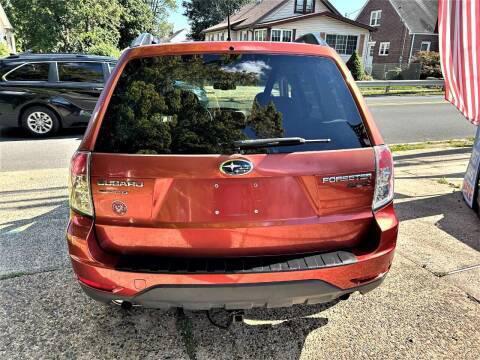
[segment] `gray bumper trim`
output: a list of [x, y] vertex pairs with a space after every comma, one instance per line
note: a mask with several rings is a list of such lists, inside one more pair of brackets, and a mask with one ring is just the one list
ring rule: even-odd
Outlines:
[[342, 290], [323, 281], [313, 280], [233, 285], [204, 285], [196, 286], [192, 285], [180, 286], [157, 286], [145, 290], [135, 297], [124, 297], [91, 288], [82, 284], [82, 288], [89, 296], [98, 301], [105, 302], [111, 302], [115, 300], [128, 301], [135, 305], [140, 305], [145, 307], [166, 309], [174, 307], [179, 307], [189, 310], [208, 310], [214, 308], [222, 308], [234, 310], [261, 307], [273, 308], [278, 307], [287, 307], [297, 304], [317, 304], [330, 302], [344, 295], [358, 291], [363, 294], [372, 290], [381, 284], [383, 277], [371, 283], [354, 288]]

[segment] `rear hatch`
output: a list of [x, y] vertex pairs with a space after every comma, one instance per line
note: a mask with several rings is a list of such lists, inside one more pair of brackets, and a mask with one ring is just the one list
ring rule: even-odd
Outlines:
[[91, 179], [97, 238], [101, 247], [110, 252], [126, 255], [150, 255], [199, 257], [218, 256], [253, 256], [302, 253], [346, 249], [358, 246], [367, 235], [373, 220], [372, 205], [374, 190], [375, 155], [356, 105], [335, 62], [325, 57], [254, 54], [216, 55], [206, 54], [151, 57], [134, 59], [127, 63], [118, 81], [105, 114], [91, 159]]

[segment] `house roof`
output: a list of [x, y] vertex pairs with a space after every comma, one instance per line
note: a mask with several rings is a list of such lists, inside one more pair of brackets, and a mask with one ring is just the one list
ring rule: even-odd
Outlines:
[[433, 33], [435, 32], [438, 16], [438, 0], [390, 0], [390, 1], [408, 27], [411, 33]]
[[[289, 0], [264, 0], [260, 2], [252, 2], [248, 3], [240, 8], [235, 14], [230, 17], [231, 26], [238, 25], [236, 24], [242, 23], [242, 25], [248, 26], [254, 24], [259, 21], [259, 20], [286, 3]], [[227, 19], [219, 24], [213, 26], [202, 31], [206, 32], [223, 29], [228, 26]]]
[[364, 28], [370, 31], [376, 31], [376, 28], [370, 26], [347, 18], [340, 15], [337, 15], [330, 12], [325, 11], [325, 12], [314, 13], [286, 18], [268, 22], [256, 24], [254, 27], [258, 28], [260, 27], [278, 25], [285, 23], [289, 23], [298, 21], [314, 17], [318, 17], [325, 16], [359, 27]]
[[[254, 1], [247, 4], [242, 7], [233, 15], [230, 18], [231, 25], [233, 29], [237, 29], [251, 27], [261, 22], [261, 20], [288, 2], [290, 0], [263, 0], [259, 2]], [[225, 20], [218, 24], [201, 31], [203, 32], [208, 32], [225, 29], [228, 25], [226, 18]], [[320, 0], [330, 11], [333, 14], [341, 17], [341, 15], [335, 7], [327, 0]]]

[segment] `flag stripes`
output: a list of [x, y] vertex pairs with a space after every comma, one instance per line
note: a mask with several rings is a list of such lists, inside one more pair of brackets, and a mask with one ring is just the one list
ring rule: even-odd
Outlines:
[[480, 2], [476, 0], [439, 0], [439, 10], [438, 25], [442, 71], [445, 79], [446, 93], [446, 99], [457, 107], [469, 121], [476, 125], [480, 125], [480, 95], [479, 76], [480, 44], [478, 44], [480, 25]]

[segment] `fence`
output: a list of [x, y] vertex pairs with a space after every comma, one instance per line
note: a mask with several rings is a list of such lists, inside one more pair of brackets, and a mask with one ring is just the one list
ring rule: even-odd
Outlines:
[[391, 63], [379, 64], [377, 63], [366, 69], [369, 74], [376, 80], [419, 80], [421, 72], [422, 66], [420, 63], [403, 64], [395, 63]]

